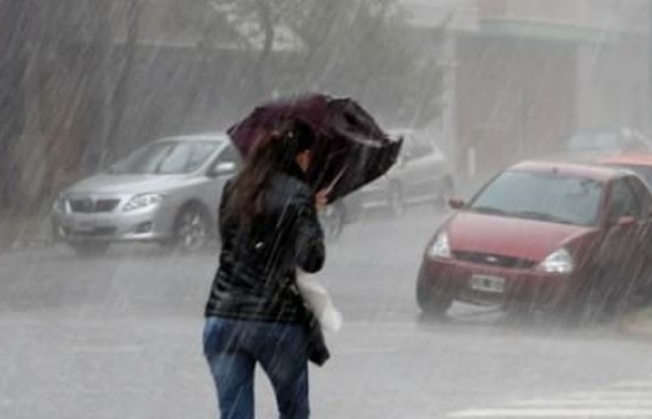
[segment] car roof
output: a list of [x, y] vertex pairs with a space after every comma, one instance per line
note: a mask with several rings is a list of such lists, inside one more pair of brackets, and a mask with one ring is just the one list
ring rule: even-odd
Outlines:
[[652, 153], [625, 153], [602, 158], [598, 160], [598, 163], [603, 164], [625, 165], [640, 166], [648, 166], [652, 167]]
[[507, 170], [514, 171], [533, 172], [537, 173], [554, 172], [571, 176], [589, 178], [601, 181], [608, 181], [620, 177], [624, 174], [630, 174], [631, 172], [623, 169], [594, 165], [563, 162], [543, 161], [523, 161], [512, 166]]

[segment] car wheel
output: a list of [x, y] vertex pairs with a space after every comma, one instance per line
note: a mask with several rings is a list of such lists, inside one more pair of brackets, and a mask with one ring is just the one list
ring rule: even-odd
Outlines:
[[100, 256], [104, 254], [108, 251], [110, 247], [110, 243], [106, 243], [100, 242], [101, 243], [93, 242], [69, 242], [68, 244], [78, 255], [83, 256]]
[[320, 220], [324, 233], [325, 239], [328, 241], [336, 240], [341, 234], [343, 230], [345, 221], [345, 213], [344, 209], [340, 203], [335, 203], [328, 206], [320, 213]]
[[389, 188], [388, 195], [388, 204], [392, 215], [398, 217], [404, 214], [405, 207], [402, 189], [398, 183], [392, 183]]
[[181, 209], [174, 222], [171, 247], [175, 250], [186, 253], [197, 251], [204, 248], [208, 244], [210, 236], [210, 227], [211, 225], [208, 213], [204, 208], [199, 205], [188, 205]]
[[436, 199], [435, 205], [438, 210], [444, 210], [447, 208], [449, 199], [453, 198], [455, 191], [453, 178], [448, 177], [443, 180], [441, 188], [438, 195]]
[[453, 303], [453, 297], [445, 292], [437, 292], [423, 280], [419, 279], [417, 283], [416, 292], [416, 299], [420, 309], [421, 309], [424, 314], [432, 316], [443, 316]]

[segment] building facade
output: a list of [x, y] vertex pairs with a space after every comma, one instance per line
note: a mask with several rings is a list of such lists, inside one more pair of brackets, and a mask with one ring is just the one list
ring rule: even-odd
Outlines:
[[442, 60], [448, 63], [448, 86], [451, 109], [444, 113], [444, 126], [454, 126], [448, 129], [449, 152], [454, 159], [461, 178], [473, 183], [481, 182], [507, 165], [521, 159], [549, 156], [559, 152], [562, 142], [575, 132], [590, 128], [628, 126], [650, 134], [650, 82], [649, 2], [645, 0], [511, 0], [437, 1], [431, 2], [412, 0], [402, 3], [413, 10], [413, 24], [425, 31], [433, 30], [440, 24], [441, 16], [450, 16], [447, 26], [447, 40], [451, 53], [442, 56]]

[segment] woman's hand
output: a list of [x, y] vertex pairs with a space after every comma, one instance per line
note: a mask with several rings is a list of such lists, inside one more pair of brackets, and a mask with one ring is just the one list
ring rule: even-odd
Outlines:
[[323, 210], [328, 204], [328, 194], [330, 193], [330, 189], [322, 189], [315, 194], [315, 205], [318, 211]]

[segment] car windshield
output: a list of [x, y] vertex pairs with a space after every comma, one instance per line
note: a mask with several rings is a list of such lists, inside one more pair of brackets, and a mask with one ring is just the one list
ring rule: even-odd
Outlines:
[[203, 165], [207, 160], [217, 149], [221, 143], [216, 141], [166, 141], [152, 143], [133, 152], [125, 158], [117, 162], [110, 167], [108, 172], [114, 174], [184, 174], [193, 172]]
[[571, 138], [568, 143], [568, 150], [571, 151], [596, 150], [607, 151], [615, 151], [621, 148], [616, 134], [612, 133], [597, 133], [595, 134], [579, 134], [572, 137]]
[[508, 216], [560, 223], [589, 226], [597, 223], [600, 203], [604, 187], [604, 183], [588, 178], [566, 176], [550, 173], [537, 173], [517, 171], [507, 171], [495, 178], [470, 204], [469, 210], [475, 212]]

